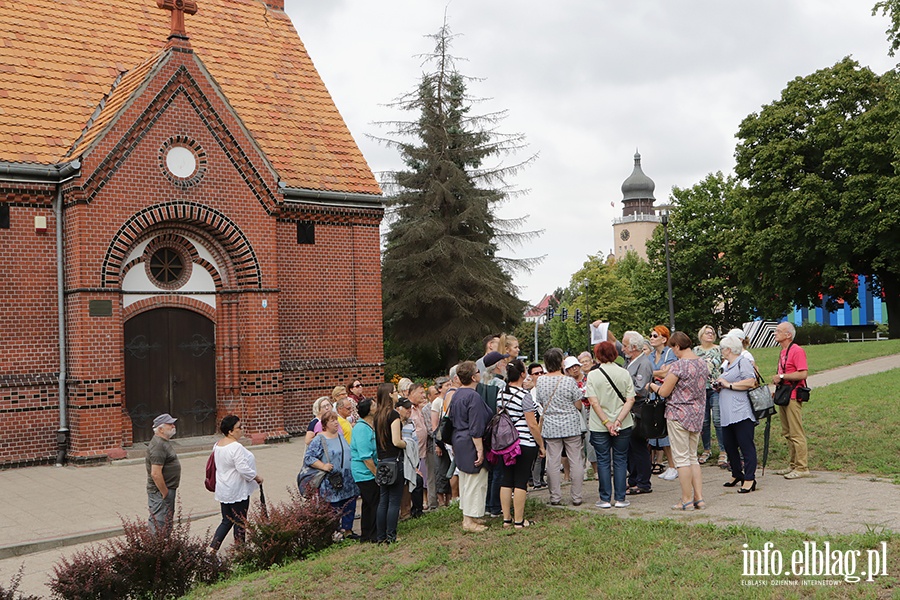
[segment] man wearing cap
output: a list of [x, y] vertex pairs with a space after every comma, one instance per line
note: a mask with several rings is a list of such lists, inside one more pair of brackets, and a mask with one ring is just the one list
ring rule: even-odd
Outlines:
[[153, 422], [154, 435], [149, 443], [145, 460], [147, 475], [148, 504], [150, 515], [148, 523], [152, 533], [162, 528], [170, 528], [174, 517], [176, 492], [180, 482], [181, 466], [170, 440], [176, 433], [175, 418], [165, 413], [156, 417]]

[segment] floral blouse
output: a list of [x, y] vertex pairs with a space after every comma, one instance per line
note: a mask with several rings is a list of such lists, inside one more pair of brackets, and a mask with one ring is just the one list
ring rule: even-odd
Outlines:
[[671, 364], [669, 373], [678, 377], [676, 384], [666, 403], [665, 417], [669, 420], [677, 421], [687, 430], [691, 432], [701, 432], [703, 424], [706, 400], [706, 382], [708, 375], [708, 368], [705, 359], [680, 359]]

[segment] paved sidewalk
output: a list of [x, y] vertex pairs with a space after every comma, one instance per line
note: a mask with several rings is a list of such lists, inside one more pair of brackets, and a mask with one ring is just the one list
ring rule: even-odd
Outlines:
[[896, 354], [862, 361], [816, 374], [809, 377], [807, 381], [810, 388], [821, 387], [856, 377], [878, 373], [894, 369], [900, 368], [900, 354]]
[[[61, 556], [69, 556], [98, 540], [117, 535], [121, 531], [120, 516], [145, 519], [147, 514], [145, 485], [146, 475], [143, 459], [133, 459], [95, 467], [62, 467], [46, 466], [0, 471], [0, 488], [3, 492], [4, 510], [0, 512], [0, 584], [6, 586], [21, 565], [25, 565], [21, 591], [46, 597], [51, 594], [45, 585]], [[721, 485], [729, 475], [715, 466], [703, 467], [705, 497], [710, 509], [678, 514], [669, 508], [679, 497], [678, 481], [668, 482], [653, 478], [653, 494], [630, 497], [632, 507], [606, 511], [621, 517], [665, 518], [730, 525], [746, 524], [766, 529], [789, 529], [820, 534], [859, 533], [882, 528], [900, 532], [900, 505], [897, 485], [871, 477], [829, 472], [816, 473], [814, 478], [789, 481], [769, 473], [759, 478], [759, 491], [741, 496]], [[219, 506], [202, 484], [209, 450], [198, 452], [180, 454], [183, 471], [178, 495], [183, 515], [193, 517], [192, 531], [201, 533], [219, 524]], [[303, 441], [296, 440], [281, 444], [253, 447], [269, 503], [286, 500], [302, 463]], [[811, 388], [854, 377], [900, 367], [900, 355], [866, 361], [810, 377]], [[596, 480], [585, 483], [585, 509], [592, 510], [598, 496]], [[533, 495], [546, 498], [546, 490]], [[772, 443], [782, 443], [776, 434]]]

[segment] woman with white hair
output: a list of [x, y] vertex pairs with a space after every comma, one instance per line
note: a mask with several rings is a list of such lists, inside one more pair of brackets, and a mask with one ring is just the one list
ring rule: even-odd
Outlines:
[[320, 417], [323, 412], [331, 412], [332, 408], [331, 397], [327, 396], [321, 396], [314, 401], [312, 407], [312, 412], [314, 417], [308, 426], [305, 436], [305, 443], [307, 448], [316, 435], [323, 431], [323, 429], [320, 421]]
[[740, 339], [727, 336], [720, 341], [723, 357], [728, 361], [728, 365], [716, 382], [719, 392], [719, 406], [723, 435], [723, 440], [730, 462], [733, 481], [724, 483], [724, 487], [734, 487], [740, 484], [739, 493], [747, 493], [756, 490], [755, 472], [757, 464], [757, 454], [754, 439], [754, 429], [757, 422], [750, 402], [748, 390], [756, 386], [756, 378], [754, 369], [750, 361], [741, 355], [743, 349]]

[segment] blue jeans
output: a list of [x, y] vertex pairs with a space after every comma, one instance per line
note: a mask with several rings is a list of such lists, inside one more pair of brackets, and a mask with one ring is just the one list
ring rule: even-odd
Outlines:
[[222, 520], [215, 532], [210, 545], [211, 548], [218, 550], [228, 533], [233, 527], [235, 543], [244, 543], [245, 539], [245, 531], [244, 527], [250, 503], [249, 496], [247, 499], [234, 503], [220, 503], [221, 508]]
[[709, 450], [711, 447], [711, 423], [714, 428], [716, 433], [716, 437], [721, 450], [724, 450], [722, 429], [720, 421], [719, 402], [718, 392], [713, 389], [706, 389], [706, 396], [705, 416], [701, 436], [702, 445], [704, 450]]
[[341, 515], [341, 523], [340, 528], [344, 531], [352, 531], [356, 511], [357, 497], [352, 497], [352, 498], [330, 503], [332, 507]]
[[612, 436], [607, 432], [591, 431], [590, 438], [591, 444], [594, 448], [597, 456], [597, 461], [600, 499], [605, 502], [610, 502], [614, 485], [616, 501], [624, 501], [626, 496], [627, 461], [631, 435], [633, 428], [629, 427], [620, 431], [618, 436]]
[[376, 514], [376, 542], [395, 542], [397, 535], [397, 526], [399, 519], [400, 507], [405, 480], [401, 473], [396, 483], [391, 486], [379, 486], [380, 492], [379, 502]]

